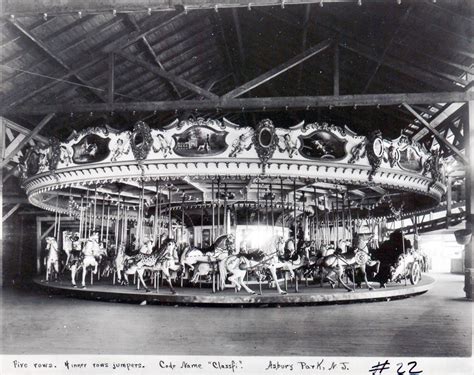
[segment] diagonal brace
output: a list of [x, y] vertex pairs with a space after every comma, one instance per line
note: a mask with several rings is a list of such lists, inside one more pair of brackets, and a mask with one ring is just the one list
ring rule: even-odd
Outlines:
[[420, 115], [409, 105], [406, 102], [401, 104], [412, 114], [426, 127], [428, 131], [432, 133], [437, 139], [440, 142], [453, 152], [457, 156], [461, 159], [463, 163], [467, 165], [468, 161], [466, 157], [453, 145], [448, 141], [435, 129]]
[[4, 167], [26, 144], [37, 135], [46, 124], [53, 118], [55, 114], [53, 113], [45, 116], [41, 122], [32, 130], [30, 134], [26, 136], [23, 139], [13, 151], [2, 160], [0, 167]]
[[234, 98], [238, 97], [247, 92], [265, 83], [289, 70], [315, 55], [327, 49], [332, 43], [331, 39], [327, 39], [315, 45], [314, 46], [284, 63], [276, 67], [248, 82], [222, 96], [223, 99]]
[[125, 53], [121, 52], [115, 53], [128, 61], [143, 67], [151, 72], [168, 81], [172, 82], [193, 92], [205, 97], [209, 99], [218, 99], [218, 96], [210, 92], [179, 77], [154, 65], [135, 57]]

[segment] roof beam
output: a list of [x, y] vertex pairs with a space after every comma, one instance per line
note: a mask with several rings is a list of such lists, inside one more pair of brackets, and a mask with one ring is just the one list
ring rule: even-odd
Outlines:
[[164, 101], [130, 102], [115, 102], [111, 105], [104, 103], [76, 103], [44, 105], [43, 104], [14, 107], [0, 107], [0, 115], [13, 114], [36, 115], [51, 113], [111, 112], [140, 111], [144, 112], [186, 110], [236, 110], [261, 111], [264, 107], [268, 110], [295, 109], [306, 109], [322, 107], [384, 106], [400, 105], [401, 103], [414, 104], [424, 104], [458, 102], [465, 102], [474, 99], [474, 91], [472, 92], [441, 92], [419, 93], [389, 94], [346, 95], [336, 96], [307, 96], [285, 97], [240, 98], [230, 99], [220, 98], [213, 100], [186, 100]]
[[420, 121], [437, 139], [439, 142], [443, 144], [462, 160], [464, 164], [468, 164], [467, 158], [454, 146], [449, 142], [435, 129], [420, 115], [409, 105], [406, 103], [402, 103], [402, 105]]
[[[409, 65], [396, 58], [389, 56], [385, 56], [385, 57], [374, 54], [372, 49], [358, 42], [345, 40], [341, 45], [344, 48], [382, 65], [384, 65], [401, 73], [416, 79], [429, 85], [432, 87], [439, 87], [447, 88], [451, 89], [455, 87], [452, 83], [448, 85], [445, 78], [438, 77], [438, 76], [422, 70], [411, 65]], [[439, 83], [435, 86], [434, 86], [433, 82]]]
[[[153, 59], [159, 68], [165, 71], [165, 69], [152, 47], [145, 36], [142, 36], [142, 41], [150, 55], [151, 55]], [[171, 81], [168, 80], [166, 81], [170, 88], [174, 96], [178, 98], [181, 98], [182, 96], [176, 85]]]
[[2, 222], [4, 222], [20, 207], [21, 203], [17, 203], [2, 217]]
[[117, 52], [117, 56], [118, 55], [127, 60], [144, 68], [166, 80], [174, 83], [191, 91], [196, 93], [209, 99], [217, 99], [218, 96], [210, 92], [179, 77], [156, 66], [146, 62], [131, 55], [121, 52]]
[[108, 104], [113, 104], [114, 100], [115, 88], [115, 78], [114, 80], [115, 72], [115, 55], [112, 53], [110, 53], [108, 59], [108, 81], [107, 100]]
[[296, 56], [284, 63], [259, 76], [235, 89], [227, 93], [222, 97], [223, 99], [230, 98], [236, 98], [249, 91], [263, 84], [280, 75], [326, 49], [331, 45], [332, 41], [328, 39], [319, 43], [302, 53]]
[[30, 140], [34, 138], [34, 136], [38, 134], [45, 125], [53, 118], [55, 114], [53, 113], [49, 113], [51, 114], [46, 115], [38, 125], [32, 130], [30, 134], [26, 136], [10, 154], [5, 156], [0, 165], [2, 168], [21, 150]]
[[[4, 16], [12, 14], [18, 16], [37, 15], [46, 12], [50, 15], [63, 14], [72, 14], [81, 11], [88, 14], [105, 12], [110, 13], [114, 10], [118, 13], [141, 12], [146, 14], [148, 7], [152, 12], [165, 11], [171, 11], [178, 7], [186, 7], [187, 11], [205, 9], [220, 9], [241, 7], [242, 8], [249, 8], [249, 0], [208, 0], [196, 1], [174, 0], [137, 0], [133, 1], [127, 0], [103, 0], [99, 1], [83, 0], [35, 0], [35, 3], [30, 0], [12, 0], [10, 1], [5, 1], [1, 10], [0, 16]], [[281, 0], [268, 0], [260, 1], [258, 0], [250, 3], [250, 7], [269, 6], [280, 6], [283, 4]], [[313, 3], [321, 4], [321, 0], [286, 0], [287, 5], [293, 5]], [[358, 0], [323, 0], [326, 3], [350, 3], [357, 4]]]
[[[165, 70], [163, 65], [156, 54], [145, 35], [140, 38], [143, 44], [150, 55], [159, 68]], [[135, 19], [128, 12], [125, 16], [128, 21], [132, 26], [134, 30], [139, 32], [140, 28]], [[173, 95], [178, 98], [181, 98], [181, 94], [173, 82], [167, 80], [167, 82]]]
[[78, 68], [69, 71], [65, 74], [43, 86], [31, 92], [15, 101], [10, 105], [15, 105], [20, 104], [46, 90], [64, 81], [71, 76], [75, 76], [82, 71], [92, 66], [105, 59], [108, 55], [110, 53], [119, 51], [133, 44], [149, 33], [153, 32], [172, 23], [184, 14], [184, 12], [173, 12], [167, 19], [159, 23], [150, 22], [147, 26], [143, 27], [136, 31], [131, 33], [127, 33], [109, 43], [100, 50], [97, 58], [90, 60], [88, 57], [87, 61], [82, 61], [78, 64]]
[[385, 47], [383, 52], [378, 62], [376, 67], [369, 78], [362, 92], [363, 93], [367, 92], [375, 76], [379, 70], [386, 56], [388, 51], [392, 45], [395, 38], [401, 29], [401, 28], [408, 18], [414, 5], [410, 5], [405, 12], [399, 21], [397, 28], [393, 33], [389, 41]]
[[[24, 135], [29, 135], [31, 132], [31, 130], [24, 127], [4, 117], [0, 117], [0, 123], [1, 123], [7, 127]], [[32, 138], [35, 140], [43, 144], [48, 144], [48, 142], [47, 138], [42, 136], [38, 134], [37, 134]]]
[[[53, 60], [65, 70], [69, 73], [71, 73], [71, 69], [62, 59], [57, 56], [42, 42], [38, 39], [32, 35], [17, 21], [13, 19], [9, 18], [9, 22], [24, 36], [28, 38], [32, 43], [40, 49]], [[102, 101], [106, 101], [105, 100], [102, 95], [92, 88], [90, 83], [80, 77], [76, 74], [70, 74], [82, 84], [82, 85], [87, 86], [88, 90], [91, 92]]]

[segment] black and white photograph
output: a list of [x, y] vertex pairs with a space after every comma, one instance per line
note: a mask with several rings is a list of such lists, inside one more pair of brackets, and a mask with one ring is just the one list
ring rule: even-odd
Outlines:
[[2, 0], [0, 15], [0, 186], [2, 226], [0, 230], [0, 373], [7, 375], [183, 374], [376, 375], [468, 375], [473, 374], [474, 198], [474, 0]]

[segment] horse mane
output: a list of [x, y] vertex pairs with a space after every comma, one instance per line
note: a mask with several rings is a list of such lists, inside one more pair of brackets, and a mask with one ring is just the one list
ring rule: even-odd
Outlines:
[[219, 236], [210, 247], [206, 249], [202, 249], [203, 253], [206, 252], [204, 253], [210, 252], [214, 252], [218, 246], [221, 242], [225, 241], [225, 239], [229, 236], [226, 234]]
[[265, 253], [261, 250], [258, 249], [249, 253], [241, 253], [240, 255], [248, 259], [249, 260], [258, 261], [262, 261], [265, 257]]
[[166, 253], [168, 244], [171, 242], [175, 242], [174, 239], [171, 238], [167, 238], [162, 244], [161, 246], [156, 253], [157, 253], [157, 257], [160, 258]]

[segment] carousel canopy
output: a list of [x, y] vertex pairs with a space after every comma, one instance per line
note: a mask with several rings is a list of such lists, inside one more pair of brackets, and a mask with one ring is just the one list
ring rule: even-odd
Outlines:
[[[157, 202], [194, 205], [220, 204], [226, 199], [234, 205], [262, 204], [274, 195], [273, 207], [282, 204], [287, 210], [328, 209], [348, 201], [374, 215], [388, 215], [405, 203], [405, 212], [433, 207], [441, 199], [444, 188], [437, 157], [462, 154], [448, 142], [462, 150], [466, 100], [472, 99], [473, 50], [472, 5], [469, 1], [269, 1], [134, 1], [102, 1], [94, 6], [88, 1], [40, 1], [4, 1], [2, 11], [2, 77], [0, 113], [7, 128], [8, 151], [16, 151], [1, 164], [11, 170], [19, 165], [30, 202], [45, 209], [66, 211], [97, 193], [106, 205], [119, 202], [133, 210], [142, 198], [152, 207]], [[258, 133], [260, 124], [271, 124], [272, 132]], [[423, 123], [428, 122], [440, 135], [436, 139]], [[232, 156], [241, 135], [243, 151]], [[201, 129], [196, 142], [190, 129]], [[429, 151], [434, 143], [441, 153]]]

